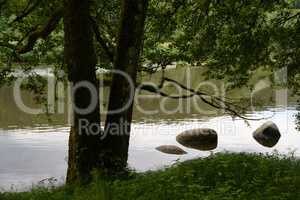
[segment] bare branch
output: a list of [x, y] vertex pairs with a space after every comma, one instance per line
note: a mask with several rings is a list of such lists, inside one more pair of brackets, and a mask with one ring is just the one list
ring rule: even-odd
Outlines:
[[195, 90], [191, 88], [189, 88], [178, 82], [172, 79], [170, 79], [165, 77], [164, 76], [163, 81], [171, 82], [179, 86], [183, 89], [191, 92], [198, 95], [207, 95], [206, 93], [200, 92]]
[[[215, 96], [209, 94], [205, 92], [199, 91], [197, 91], [184, 85], [180, 83], [175, 80], [167, 78], [164, 77], [161, 84], [156, 88], [152, 86], [148, 85], [142, 85], [141, 89], [149, 92], [158, 94], [161, 96], [174, 99], [185, 99], [197, 96], [205, 103], [216, 109], [223, 109], [225, 112], [233, 117], [237, 117], [242, 119], [248, 124], [247, 120], [248, 121], [253, 120], [251, 121], [256, 121], [261, 120], [266, 118], [250, 118], [245, 116], [244, 117], [242, 113], [246, 112], [247, 109], [238, 105], [237, 104], [230, 101], [228, 99]], [[187, 95], [177, 96], [168, 95], [160, 90], [164, 87], [165, 82], [171, 82], [177, 85], [181, 88], [185, 90], [190, 92], [191, 94]]]
[[[254, 118], [250, 118], [246, 117], [239, 113], [243, 113], [246, 112], [247, 109], [244, 107], [240, 106], [236, 103], [234, 103], [227, 98], [218, 97], [204, 92], [197, 91], [191, 88], [189, 88], [185, 86], [174, 80], [168, 78], [164, 78], [165, 81], [171, 82], [178, 85], [179, 86], [183, 89], [189, 91], [196, 96], [199, 96], [202, 101], [207, 104], [217, 109], [223, 109], [229, 114], [234, 117], [238, 117], [245, 120], [262, 120], [259, 118], [260, 119]], [[210, 99], [210, 101], [208, 100], [206, 99]]]
[[174, 96], [168, 94], [163, 92], [157, 87], [157, 88], [150, 85], [143, 85], [139, 88], [142, 90], [147, 91], [153, 93], [159, 94], [161, 96], [173, 99], [185, 99], [190, 98], [195, 96], [195, 94], [186, 95]]

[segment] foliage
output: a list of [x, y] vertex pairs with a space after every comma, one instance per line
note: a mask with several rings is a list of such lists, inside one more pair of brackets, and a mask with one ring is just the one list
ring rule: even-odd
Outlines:
[[[152, 11], [149, 15], [148, 22], [148, 32], [145, 43], [146, 53], [148, 49], [155, 47], [155, 43], [167, 43], [177, 51], [177, 56], [172, 61], [184, 60], [192, 64], [209, 66], [208, 75], [214, 78], [227, 78], [238, 86], [247, 82], [250, 76], [257, 68], [262, 66], [267, 67], [271, 70], [275, 70], [286, 67], [291, 74], [299, 74], [299, 49], [300, 45], [299, 36], [299, 26], [300, 18], [299, 9], [294, 9], [294, 5], [295, 1], [265, 1], [255, 0], [237, 1], [231, 0], [227, 1], [211, 0], [205, 1], [181, 1], [178, 4], [173, 1], [154, 1]], [[290, 76], [290, 83], [295, 84], [295, 80], [300, 78], [298, 76]]]
[[35, 101], [40, 104], [45, 103], [47, 100], [47, 96], [46, 92], [47, 86], [47, 80], [46, 78], [36, 74], [30, 74], [24, 81], [21, 86], [21, 89], [33, 92]]
[[[34, 64], [43, 63], [47, 63], [47, 64], [56, 62], [61, 59], [63, 53], [62, 48], [63, 40], [62, 27], [60, 23], [59, 27], [52, 34], [42, 40], [38, 40], [32, 51], [28, 52], [24, 56], [16, 55], [17, 51], [21, 48], [28, 42], [30, 34], [41, 29], [47, 22], [55, 10], [62, 6], [61, 5], [60, 1], [42, 1], [32, 0], [28, 1], [24, 0], [13, 0], [11, 1], [6, 1], [0, 12], [0, 39], [1, 43], [0, 52], [0, 58], [2, 62], [11, 59], [15, 62], [25, 62]], [[27, 13], [28, 9], [32, 12]], [[35, 9], [30, 10], [31, 7]]]
[[15, 78], [12, 74], [12, 70], [11, 69], [7, 67], [2, 67], [4, 68], [0, 68], [0, 86], [5, 85], [3, 84], [8, 84], [15, 80]]
[[[226, 1], [222, 0], [152, 0], [150, 2], [146, 26], [143, 56], [143, 66], [150, 68], [157, 68], [182, 61], [194, 65], [204, 65], [208, 67], [207, 73], [208, 77], [217, 78], [226, 78], [237, 86], [244, 84], [248, 81], [251, 74], [259, 67], [266, 67], [269, 71], [284, 68], [288, 68], [290, 86], [294, 86], [296, 91], [299, 86], [300, 18], [299, 1], [295, 0], [264, 1], [258, 0], [250, 0], [240, 1], [230, 0]], [[62, 2], [45, 0], [38, 3], [34, 0], [8, 1], [1, 7], [0, 18], [0, 59], [1, 63], [16, 62], [25, 62], [34, 65], [41, 64], [54, 65], [63, 63], [63, 27], [61, 22], [55, 30], [46, 37], [38, 40], [34, 46], [33, 50], [23, 55], [16, 54], [16, 49], [28, 42], [28, 35], [33, 31], [40, 28], [53, 15], [54, 11], [62, 7]], [[111, 68], [114, 57], [117, 33], [119, 25], [121, 5], [118, 0], [108, 1], [93, 0], [91, 15], [94, 19], [99, 34], [96, 34], [95, 42], [98, 58], [98, 67], [105, 68]], [[36, 5], [36, 9], [21, 18], [27, 7]], [[18, 17], [20, 20], [13, 23]]]
[[79, 186], [75, 187], [69, 186], [53, 190], [35, 189], [31, 192], [19, 193], [8, 193], [0, 194], [0, 199], [5, 200], [13, 200], [17, 199], [28, 200], [37, 200], [41, 199], [50, 200], [59, 200], [104, 199], [168, 199], [203, 199], [210, 200], [221, 199], [225, 200], [254, 199], [281, 199], [300, 199], [300, 193], [299, 189], [300, 181], [300, 161], [291, 156], [270, 155], [244, 154], [231, 154], [218, 154], [202, 159], [198, 159], [185, 162], [160, 171], [143, 173], [138, 174], [134, 173], [127, 179], [111, 181], [105, 181], [96, 178], [95, 181], [88, 186]]
[[298, 112], [295, 117], [296, 117], [296, 128], [299, 132], [300, 130], [300, 101], [298, 101], [299, 104], [297, 108]]
[[[175, 49], [177, 57], [172, 57], [172, 61], [186, 60], [191, 63], [201, 63], [210, 59], [218, 71], [225, 69], [217, 66], [234, 66], [243, 72], [248, 67], [255, 66], [259, 64], [269, 64], [271, 55], [277, 60], [272, 62], [282, 66], [286, 56], [292, 57], [283, 53], [287, 50], [297, 53], [299, 45], [299, 11], [294, 5], [299, 1], [262, 1], [258, 0], [234, 1], [206, 0], [202, 1], [172, 0], [151, 0], [147, 21], [145, 43], [144, 47], [145, 57], [152, 61], [153, 54], [148, 58], [147, 52], [157, 49], [159, 54], [161, 46], [165, 43], [169, 44], [169, 50]], [[38, 4], [35, 10], [19, 21], [12, 23], [28, 5], [36, 3], [33, 1], [19, 1], [13, 0], [6, 4], [2, 9], [0, 21], [1, 29], [2, 53], [9, 47], [22, 44], [25, 35], [34, 28], [45, 23], [54, 11], [62, 6], [60, 1], [49, 1], [45, 0]], [[101, 36], [112, 52], [116, 44], [116, 38], [120, 15], [120, 2], [115, 0], [107, 2], [93, 0], [93, 6], [90, 13], [96, 20]], [[56, 53], [62, 55], [63, 29], [61, 25], [45, 40], [41, 40], [34, 49], [41, 55], [31, 59], [53, 63], [55, 56], [47, 55]], [[110, 62], [103, 50], [102, 46], [98, 44], [99, 62]], [[158, 62], [154, 58], [154, 63]]]

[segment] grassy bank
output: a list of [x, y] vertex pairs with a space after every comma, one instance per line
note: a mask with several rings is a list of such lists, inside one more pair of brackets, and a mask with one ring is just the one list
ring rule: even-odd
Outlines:
[[218, 154], [208, 158], [189, 161], [175, 165], [167, 169], [160, 171], [138, 174], [133, 172], [131, 178], [127, 180], [121, 180], [105, 183], [97, 179], [90, 185], [86, 187], [64, 187], [50, 191], [39, 189], [24, 193], [5, 193], [0, 195], [0, 200], [87, 200], [118, 199], [130, 200], [137, 199], [142, 200], [151, 199], [156, 200], [177, 199], [214, 200], [225, 199], [223, 200], [255, 199], [259, 200], [264, 199], [280, 200], [283, 199], [296, 200], [300, 199], [300, 161], [292, 157], [282, 157], [277, 155], [267, 156], [251, 154]]

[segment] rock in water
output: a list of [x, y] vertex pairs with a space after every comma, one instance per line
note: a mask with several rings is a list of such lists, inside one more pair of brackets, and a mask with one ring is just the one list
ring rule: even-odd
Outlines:
[[188, 153], [184, 151], [184, 150], [177, 146], [173, 145], [163, 145], [156, 148], [156, 150], [157, 150], [164, 153], [168, 154], [181, 155], [186, 154]]
[[188, 130], [180, 134], [176, 137], [177, 142], [186, 147], [195, 149], [203, 151], [208, 151], [217, 148], [218, 142], [218, 137], [217, 132], [211, 129], [194, 129], [192, 130]]
[[278, 142], [281, 137], [280, 131], [279, 130], [276, 124], [270, 121], [268, 122], [267, 122], [257, 129], [253, 134], [254, 139], [260, 144], [266, 147], [274, 147]]

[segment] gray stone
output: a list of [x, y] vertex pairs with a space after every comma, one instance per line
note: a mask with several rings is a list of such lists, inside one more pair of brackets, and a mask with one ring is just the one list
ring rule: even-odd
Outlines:
[[266, 147], [274, 147], [278, 142], [281, 137], [280, 131], [279, 130], [276, 124], [270, 121], [268, 122], [267, 122], [257, 129], [253, 134], [253, 138], [260, 144]]
[[184, 150], [177, 146], [173, 145], [163, 145], [158, 147], [157, 146], [156, 150], [160, 151], [160, 152], [168, 154], [181, 155], [187, 154], [188, 153], [184, 151]]
[[218, 136], [215, 130], [209, 129], [194, 129], [192, 130], [188, 130], [179, 134], [176, 138], [177, 142], [186, 147], [195, 149], [203, 151], [208, 151], [217, 148], [218, 142]]

